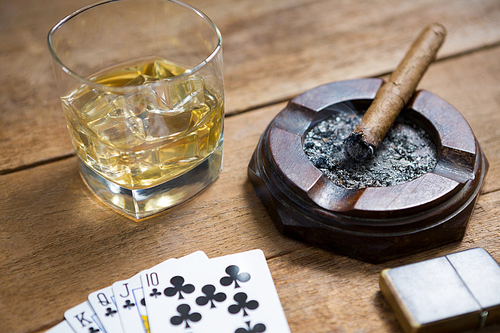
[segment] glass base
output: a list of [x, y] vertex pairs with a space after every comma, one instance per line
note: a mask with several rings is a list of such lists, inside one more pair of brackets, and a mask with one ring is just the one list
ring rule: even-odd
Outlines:
[[88, 187], [101, 199], [107, 204], [123, 213], [138, 219], [149, 216], [176, 205], [188, 199], [201, 191], [215, 180], [220, 174], [222, 167], [222, 141], [220, 146], [206, 159], [199, 165], [184, 174], [163, 183], [150, 188], [134, 190], [131, 190], [111, 182], [98, 174], [79, 159], [79, 165], [81, 174]]

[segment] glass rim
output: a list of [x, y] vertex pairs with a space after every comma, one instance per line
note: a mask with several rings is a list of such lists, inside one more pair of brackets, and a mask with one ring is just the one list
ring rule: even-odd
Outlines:
[[[50, 29], [47, 38], [48, 47], [52, 57], [56, 64], [67, 74], [87, 85], [91, 87], [112, 92], [123, 92], [143, 90], [145, 85], [129, 86], [111, 86], [95, 82], [79, 74], [68, 67], [59, 59], [53, 47], [52, 36], [67, 22], [78, 15], [88, 10], [104, 4], [123, 1], [136, 1], [134, 0], [102, 0], [82, 7], [62, 19]], [[178, 0], [158, 0], [160, 1], [173, 3], [184, 7], [192, 11], [204, 20], [213, 30], [217, 39], [217, 44], [213, 50], [200, 63], [193, 67], [188, 69], [183, 73], [179, 75], [148, 84], [147, 86], [153, 87], [159, 85], [172, 82], [181, 81], [197, 72], [210, 62], [222, 49], [222, 37], [218, 28], [210, 18], [200, 10], [189, 4]]]

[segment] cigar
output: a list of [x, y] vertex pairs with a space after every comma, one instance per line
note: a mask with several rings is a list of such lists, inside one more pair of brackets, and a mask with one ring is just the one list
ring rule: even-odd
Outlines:
[[340, 148], [334, 152], [334, 159], [339, 165], [344, 167], [362, 163], [373, 155], [378, 146], [401, 111], [409, 101], [422, 77], [429, 66], [435, 59], [436, 55], [446, 36], [446, 30], [440, 23], [433, 23], [425, 28], [389, 79], [378, 91], [373, 101], [360, 122], [351, 134], [344, 141]]

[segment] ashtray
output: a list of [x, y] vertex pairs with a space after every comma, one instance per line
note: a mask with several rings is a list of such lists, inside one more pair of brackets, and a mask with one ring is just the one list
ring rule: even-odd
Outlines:
[[306, 133], [320, 122], [340, 112], [336, 105], [347, 103], [358, 110], [366, 110], [383, 83], [382, 79], [370, 78], [329, 83], [303, 93], [292, 100], [272, 121], [262, 135], [249, 164], [248, 175], [260, 199], [267, 209], [279, 230], [285, 235], [364, 261], [377, 263], [422, 251], [462, 239], [488, 169], [488, 162], [468, 123], [458, 111], [443, 99], [428, 91], [423, 90], [417, 91], [400, 115], [419, 126], [429, 135], [437, 150], [437, 160], [434, 169], [415, 179], [392, 186], [351, 189], [336, 185], [312, 163], [305, 153], [303, 145]]

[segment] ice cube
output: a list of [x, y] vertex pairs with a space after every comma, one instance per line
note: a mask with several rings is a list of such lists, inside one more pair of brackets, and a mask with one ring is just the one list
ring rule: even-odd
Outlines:
[[125, 101], [125, 97], [122, 95], [111, 95], [115, 97], [108, 103], [109, 110], [108, 108], [108, 110], [107, 117], [112, 118], [121, 119], [125, 119], [132, 116], [136, 116], [135, 115], [126, 105]]
[[110, 109], [110, 105], [112, 105], [114, 101], [115, 97], [114, 95], [102, 94], [98, 94], [92, 101], [87, 104], [85, 108], [81, 110], [81, 115], [84, 119], [84, 120], [88, 122], [93, 121], [98, 118], [106, 116]]
[[110, 105], [110, 112], [105, 116], [97, 119], [90, 123], [89, 124], [90, 128], [104, 141], [113, 146], [119, 148], [130, 148], [141, 144], [145, 142], [145, 133], [142, 119], [138, 117], [127, 107], [123, 96], [117, 96]]
[[155, 89], [158, 98], [166, 112], [180, 112], [189, 111], [205, 104], [204, 93], [204, 81], [202, 77], [196, 75], [190, 77], [185, 80], [178, 82], [166, 82]]
[[159, 102], [155, 93], [150, 90], [145, 89], [139, 92], [134, 93], [124, 96], [125, 105], [135, 116], [144, 117], [144, 113], [149, 110], [160, 110]]
[[147, 112], [145, 118], [143, 119], [146, 136], [146, 141], [153, 141], [162, 140], [182, 133], [186, 131], [190, 128], [191, 120], [191, 112], [177, 113], [167, 113]]
[[86, 107], [86, 105], [92, 101], [95, 97], [99, 95], [99, 92], [93, 89], [92, 89], [85, 85], [84, 85], [79, 88], [75, 90], [67, 96], [61, 98], [64, 104], [71, 108], [74, 111], [79, 112]]
[[102, 140], [113, 146], [117, 148], [130, 148], [134, 146], [140, 145], [142, 142], [141, 138], [136, 136], [134, 131], [130, 129], [126, 121], [117, 121], [112, 118], [108, 118], [108, 119], [98, 124], [94, 128], [98, 133]]
[[196, 109], [205, 103], [203, 91], [204, 89], [204, 82], [202, 77], [197, 76], [193, 76], [187, 80], [173, 87], [174, 89], [172, 90], [171, 97], [174, 103], [174, 109], [189, 110]]
[[138, 138], [145, 140], [145, 132], [144, 128], [143, 121], [141, 118], [137, 117], [130, 117], [126, 119], [126, 123], [130, 131]]
[[137, 86], [141, 85], [145, 83], [146, 79], [143, 75], [138, 75], [131, 80], [127, 82], [124, 86]]
[[184, 73], [185, 72], [185, 68], [181, 67], [170, 62], [165, 60], [156, 60], [153, 65], [151, 69], [152, 74], [148, 74], [159, 78], [160, 79], [170, 78], [171, 77], [180, 75]]
[[160, 169], [167, 170], [178, 165], [180, 163], [187, 163], [196, 160], [198, 156], [198, 139], [194, 132], [189, 134], [172, 142], [168, 144], [163, 146], [155, 152], [157, 156], [157, 160], [161, 162]]
[[89, 146], [89, 155], [95, 162], [94, 167], [106, 175], [111, 178], [115, 178], [122, 177], [127, 171], [126, 165], [124, 163], [120, 163], [121, 157], [120, 151], [103, 142], [97, 137], [94, 137]]

